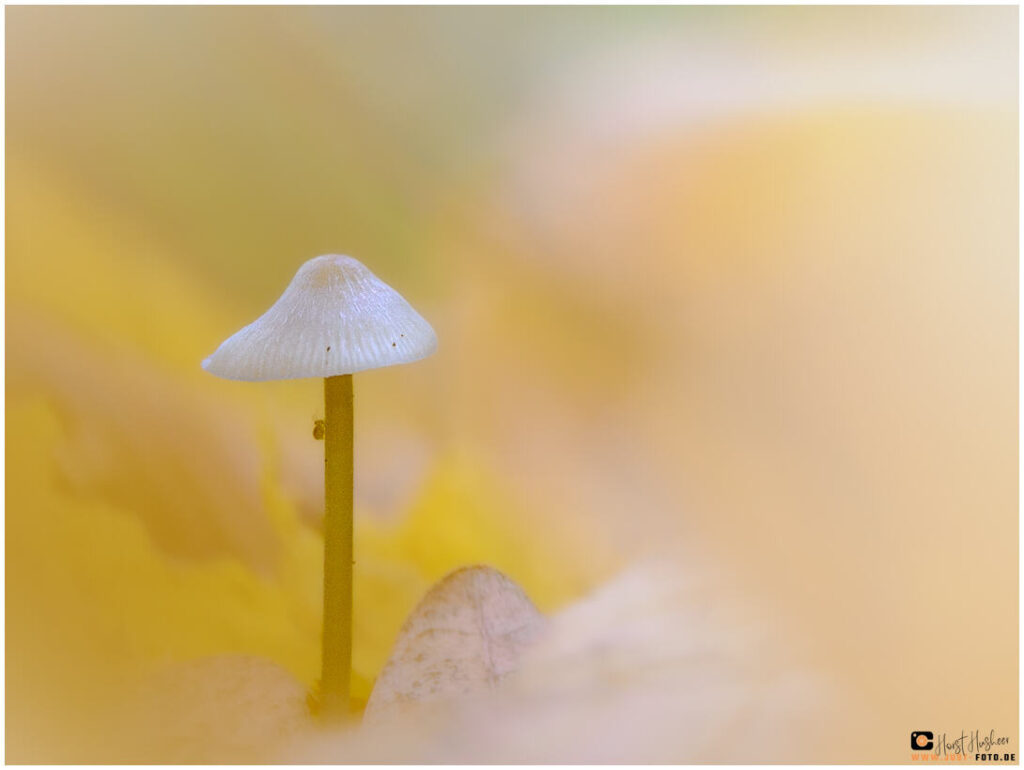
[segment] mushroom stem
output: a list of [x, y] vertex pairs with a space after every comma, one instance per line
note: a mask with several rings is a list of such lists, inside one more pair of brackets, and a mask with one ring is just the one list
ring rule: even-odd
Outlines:
[[326, 717], [344, 716], [349, 710], [352, 623], [353, 511], [353, 401], [352, 374], [324, 378], [325, 409], [325, 490], [323, 624], [321, 689], [321, 713]]

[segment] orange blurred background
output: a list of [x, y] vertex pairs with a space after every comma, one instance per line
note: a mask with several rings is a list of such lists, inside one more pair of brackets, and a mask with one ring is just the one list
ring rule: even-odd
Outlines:
[[906, 733], [923, 725], [1015, 734], [1018, 722], [1017, 315], [1017, 9], [1009, 7], [715, 8], [10, 7], [6, 12], [7, 761], [108, 761], [116, 712], [135, 683], [166, 664], [221, 652], [265, 655], [309, 687], [318, 673], [321, 446], [310, 433], [322, 411], [320, 382], [231, 383], [208, 376], [198, 365], [228, 335], [264, 312], [304, 260], [329, 251], [353, 254], [404, 295], [437, 329], [439, 353], [421, 363], [356, 376], [356, 696], [365, 699], [404, 617], [430, 583], [460, 564], [490, 562], [519, 582], [543, 611], [559, 610], [641, 556], [699, 554], [731, 576], [736, 594], [766, 610], [766, 634], [799, 641], [803, 664], [834, 677], [852, 705], [832, 730], [872, 730], [838, 751], [848, 761], [906, 761]]

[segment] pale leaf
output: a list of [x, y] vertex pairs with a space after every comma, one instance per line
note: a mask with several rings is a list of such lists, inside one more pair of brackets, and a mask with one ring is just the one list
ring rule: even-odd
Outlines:
[[536, 639], [544, 624], [544, 618], [515, 583], [498, 571], [486, 566], [475, 566], [458, 570], [443, 579], [430, 590], [409, 616], [400, 632], [390, 657], [378, 678], [367, 705], [365, 719], [369, 722], [408, 711], [410, 706], [490, 691], [517, 668], [523, 651]]

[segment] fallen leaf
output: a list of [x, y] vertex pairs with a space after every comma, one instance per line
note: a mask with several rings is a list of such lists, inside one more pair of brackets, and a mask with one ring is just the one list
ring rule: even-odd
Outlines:
[[[828, 673], [806, 658], [800, 641], [778, 631], [786, 626], [734, 597], [728, 580], [694, 564], [684, 569], [667, 562], [644, 562], [627, 570], [588, 597], [546, 620], [543, 634], [521, 652], [515, 672], [508, 675], [500, 688], [480, 688], [472, 697], [460, 697], [455, 671], [436, 664], [444, 655], [429, 651], [448, 698], [427, 708], [396, 714], [385, 726], [372, 723], [360, 730], [317, 735], [288, 747], [284, 755], [295, 762], [471, 763], [741, 763], [838, 761], [855, 749], [827, 725], [843, 723], [860, 730], [864, 708], [853, 693], [840, 691]], [[426, 648], [415, 630], [429, 627], [418, 610], [410, 620], [394, 657], [396, 667]], [[393, 701], [398, 699], [386, 671], [382, 677]], [[403, 682], [413, 673], [402, 666]], [[420, 606], [436, 606], [432, 596]], [[470, 616], [463, 598], [462, 618]], [[450, 634], [443, 643], [456, 646]]]
[[517, 669], [523, 651], [537, 639], [544, 625], [544, 618], [518, 585], [497, 570], [483, 565], [456, 570], [443, 579], [430, 590], [407, 619], [386, 665], [378, 678], [367, 705], [365, 719], [372, 722], [403, 713], [423, 704], [491, 691]]

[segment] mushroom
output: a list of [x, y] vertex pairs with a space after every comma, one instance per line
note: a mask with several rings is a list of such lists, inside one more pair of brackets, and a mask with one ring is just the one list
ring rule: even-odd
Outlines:
[[353, 257], [332, 254], [316, 257], [303, 264], [281, 297], [262, 316], [224, 341], [202, 366], [216, 376], [232, 380], [255, 381], [324, 377], [325, 420], [313, 432], [325, 438], [324, 592], [320, 710], [325, 717], [344, 715], [348, 711], [350, 686], [353, 542], [353, 407], [352, 374], [363, 370], [413, 362], [436, 351], [437, 339], [432, 327], [394, 290]]

